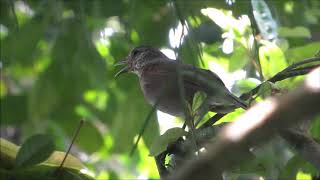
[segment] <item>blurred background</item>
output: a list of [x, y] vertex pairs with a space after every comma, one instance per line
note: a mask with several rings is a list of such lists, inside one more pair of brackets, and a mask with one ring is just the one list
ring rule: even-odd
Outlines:
[[[57, 0], [0, 0], [1, 11], [0, 24], [1, 54], [0, 62], [1, 76], [0, 96], [1, 100], [1, 137], [20, 145], [30, 136], [40, 133], [46, 133], [54, 137], [56, 150], [65, 151], [70, 144], [71, 138], [81, 119], [86, 120], [71, 152], [85, 164], [89, 172], [98, 179], [159, 178], [153, 156], [149, 156], [149, 149], [154, 139], [171, 127], [180, 127], [184, 121], [160, 112], [153, 115], [133, 156], [128, 156], [151, 107], [144, 99], [136, 75], [123, 75], [115, 81], [114, 76], [119, 69], [112, 65], [126, 56], [132, 48], [141, 45], [151, 45], [159, 48], [169, 57], [173, 59], [179, 57], [183, 62], [214, 71], [222, 78], [228, 88], [238, 96], [271, 77], [292, 63], [314, 56], [320, 50], [320, 2], [316, 0], [242, 0], [202, 0], [198, 1], [190, 0], [81, 0], [77, 1]], [[295, 177], [301, 176], [309, 178], [317, 172], [310, 164], [296, 156], [282, 140], [261, 151], [257, 159], [265, 167], [263, 174], [272, 177], [278, 177], [289, 173]], [[277, 83], [277, 87], [289, 90], [296, 87], [303, 77], [298, 77]], [[319, 143], [320, 137], [320, 118], [312, 124], [310, 133]], [[238, 110], [221, 120], [231, 121], [244, 111]], [[265, 90], [259, 95], [261, 99], [271, 94]], [[279, 158], [279, 153], [286, 154], [285, 159]], [[250, 170], [259, 175], [261, 170]]]

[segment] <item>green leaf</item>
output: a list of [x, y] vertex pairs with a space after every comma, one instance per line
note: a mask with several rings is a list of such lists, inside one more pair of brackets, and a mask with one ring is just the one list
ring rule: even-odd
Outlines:
[[56, 172], [57, 168], [56, 166], [38, 165], [39, 166], [34, 166], [29, 168], [25, 168], [13, 171], [10, 171], [9, 175], [10, 179], [18, 179], [47, 180], [94, 180], [94, 178], [78, 170], [65, 168], [60, 169], [59, 173], [57, 174]]
[[[7, 168], [5, 169], [10, 169], [15, 166], [15, 160], [19, 150], [21, 147], [6, 140], [2, 138], [0, 138], [0, 156], [2, 161], [0, 165], [0, 167]], [[50, 156], [48, 159], [41, 163], [41, 165], [52, 166], [58, 167], [61, 163], [66, 154], [65, 152], [58, 151], [54, 151]], [[63, 166], [65, 168], [80, 170], [84, 168], [85, 168], [84, 164], [77, 158], [70, 154], [68, 154]]]
[[265, 98], [271, 95], [273, 86], [271, 82], [267, 81], [263, 83], [261, 84], [263, 85], [261, 85], [257, 94], [262, 97]]
[[192, 112], [195, 112], [202, 104], [206, 97], [206, 94], [202, 91], [197, 91], [194, 96], [193, 99], [192, 108]]
[[161, 1], [154, 3], [151, 1], [135, 0], [131, 7], [128, 15], [129, 21], [132, 26], [137, 32], [141, 41], [140, 43], [162, 46], [167, 42], [169, 31], [176, 23], [176, 19], [172, 10], [173, 9], [166, 5], [166, 1]]
[[162, 135], [155, 139], [150, 149], [150, 156], [156, 156], [165, 150], [167, 150], [166, 149], [168, 145], [169, 144], [175, 141], [180, 137], [182, 136], [186, 136], [187, 134], [187, 133], [184, 129], [175, 127], [177, 128], [172, 128], [168, 130]]
[[42, 162], [48, 158], [52, 153], [54, 150], [55, 146], [53, 140], [50, 136], [46, 135], [39, 134], [30, 137], [24, 142], [19, 151], [16, 158], [16, 165], [17, 167], [21, 167], [32, 166]]
[[298, 47], [292, 48], [286, 51], [286, 56], [288, 60], [289, 63], [294, 63], [301, 60], [315, 56], [316, 54], [320, 49], [320, 41], [317, 42], [309, 43], [306, 45]]
[[95, 126], [90, 122], [86, 121], [83, 125], [76, 140], [76, 144], [82, 149], [89, 153], [92, 153], [97, 151], [103, 146], [104, 142], [102, 135], [98, 130], [96, 126]]
[[263, 76], [264, 74], [265, 79], [267, 79], [273, 76], [277, 73], [281, 71], [286, 67], [287, 67], [287, 63], [284, 55], [281, 49], [274, 43], [267, 41], [262, 41], [260, 42], [264, 45], [260, 47], [259, 52], [260, 63], [262, 68]]
[[286, 27], [280, 27], [279, 30], [278, 28], [279, 36], [287, 38], [289, 37], [290, 39], [290, 37], [297, 38], [311, 38], [311, 33], [309, 29], [305, 27], [301, 26], [299, 26], [297, 27], [292, 28]]
[[260, 81], [256, 79], [252, 78], [247, 78], [249, 79], [245, 79], [236, 81], [236, 82], [232, 88], [232, 89], [236, 89], [234, 91], [238, 92], [243, 93], [247, 92], [254, 88], [260, 84]]
[[44, 32], [44, 26], [45, 28], [43, 21], [39, 18], [33, 18], [33, 19], [23, 26], [17, 31], [13, 32], [10, 32], [8, 36], [1, 43], [1, 57], [6, 61], [10, 62], [10, 64], [16, 63], [24, 65], [33, 65], [34, 59], [35, 61], [34, 54], [38, 47], [38, 43], [42, 37]]
[[14, 167], [15, 159], [17, 154], [20, 147], [2, 138], [0, 138], [0, 154], [1, 160], [0, 167], [9, 168]]
[[297, 155], [293, 157], [286, 163], [285, 167], [281, 170], [279, 177], [279, 179], [295, 179], [298, 172], [301, 171], [302, 171], [309, 174], [314, 175], [314, 176], [319, 175], [319, 171], [310, 163], [301, 158], [299, 155]]
[[242, 68], [248, 63], [249, 59], [248, 52], [247, 54], [247, 50], [244, 46], [240, 45], [242, 46], [238, 46], [233, 52], [231, 57], [229, 61], [229, 71], [231, 72]]
[[316, 120], [313, 120], [310, 130], [310, 134], [311, 134], [313, 138], [320, 140], [320, 116], [318, 116], [314, 119]]

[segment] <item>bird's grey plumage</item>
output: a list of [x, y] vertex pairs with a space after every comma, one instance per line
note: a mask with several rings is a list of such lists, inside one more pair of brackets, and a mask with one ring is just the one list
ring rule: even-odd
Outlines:
[[[238, 107], [246, 109], [247, 105], [238, 98], [229, 92], [229, 91], [225, 86], [222, 80], [214, 73], [208, 70], [197, 68], [191, 65], [178, 63], [178, 61], [172, 60], [167, 57], [159, 50], [149, 46], [143, 46], [133, 49], [127, 57], [125, 61], [128, 65], [128, 71], [136, 73], [139, 77], [140, 85], [145, 97], [150, 104], [154, 105], [160, 97], [157, 107], [159, 110], [175, 116], [183, 116], [184, 112], [183, 106], [180, 97], [180, 90], [178, 84], [178, 67], [180, 72], [187, 71], [192, 71], [200, 74], [206, 77], [209, 81], [205, 84], [194, 79], [185, 77], [182, 75], [183, 88], [185, 97], [185, 100], [191, 104], [195, 93], [198, 91], [204, 91], [207, 95], [206, 104], [207, 102], [209, 110], [216, 112], [223, 113], [229, 112]], [[208, 85], [209, 83], [217, 88], [213, 91]]]

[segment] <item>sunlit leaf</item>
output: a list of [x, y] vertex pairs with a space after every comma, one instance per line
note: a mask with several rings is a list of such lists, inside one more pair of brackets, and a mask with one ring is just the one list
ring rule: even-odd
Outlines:
[[[60, 166], [61, 163], [66, 155], [66, 153], [64, 152], [58, 151], [54, 151], [47, 160], [41, 163], [43, 165], [56, 166]], [[67, 168], [80, 170], [84, 168], [85, 168], [84, 164], [77, 158], [70, 154], [69, 153], [63, 165], [64, 168]]]
[[167, 150], [166, 149], [168, 145], [169, 144], [177, 140], [179, 137], [187, 135], [187, 132], [181, 128], [172, 128], [168, 130], [164, 133], [164, 134], [155, 139], [150, 149], [150, 156], [156, 156], [165, 150]]
[[311, 175], [312, 174], [308, 174], [301, 171], [299, 171], [296, 176], [296, 179], [299, 180], [301, 179], [306, 180], [312, 180], [313, 179]]
[[213, 124], [216, 125], [227, 122], [232, 122], [240, 115], [245, 112], [245, 110], [241, 108], [238, 108], [233, 111], [234, 112], [229, 113], [218, 121]]
[[79, 170], [71, 169], [64, 168], [60, 169], [57, 173], [57, 167], [53, 166], [37, 165], [39, 166], [34, 166], [29, 168], [25, 168], [13, 171], [8, 174], [11, 179], [22, 179], [43, 180], [56, 180], [60, 179], [65, 180], [94, 180], [94, 178], [84, 173], [81, 173]]
[[266, 79], [270, 78], [277, 73], [281, 71], [286, 67], [287, 67], [287, 63], [284, 55], [281, 49], [274, 43], [273, 43], [266, 41], [261, 41], [263, 44], [264, 45], [260, 47], [259, 51], [260, 63], [262, 68], [262, 72], [264, 76]]
[[30, 137], [24, 142], [18, 152], [16, 159], [16, 166], [19, 167], [23, 167], [35, 165], [40, 163], [47, 159], [51, 154], [54, 150], [55, 146], [53, 140], [50, 136], [46, 135], [39, 134]]
[[0, 167], [9, 168], [14, 167], [15, 159], [20, 147], [2, 138], [0, 138], [0, 154], [1, 160]]

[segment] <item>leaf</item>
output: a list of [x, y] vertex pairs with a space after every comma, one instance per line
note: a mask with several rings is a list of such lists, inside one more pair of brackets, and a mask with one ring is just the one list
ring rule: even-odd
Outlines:
[[245, 79], [236, 81], [236, 82], [232, 88], [235, 92], [237, 92], [244, 93], [249, 91], [254, 88], [260, 84], [260, 81], [256, 79], [252, 78], [247, 78], [249, 79]]
[[194, 96], [193, 99], [192, 108], [192, 112], [196, 112], [196, 111], [202, 104], [206, 97], [206, 94], [202, 91], [197, 91]]
[[[64, 158], [66, 154], [65, 152], [58, 151], [54, 151], [47, 160], [41, 163], [43, 165], [56, 166], [59, 167]], [[69, 153], [63, 165], [64, 168], [68, 168], [73, 169], [80, 170], [85, 168], [84, 164], [77, 158], [74, 156], [70, 154]]]
[[298, 47], [292, 48], [286, 51], [286, 56], [288, 60], [289, 63], [294, 63], [298, 61], [300, 61], [307, 58], [313, 57], [320, 49], [320, 41], [317, 42], [309, 43], [306, 45]]
[[315, 176], [318, 174], [319, 176], [319, 171], [310, 163], [301, 158], [299, 155], [297, 155], [293, 157], [286, 163], [285, 167], [281, 170], [279, 177], [279, 179], [295, 179], [298, 172], [301, 171], [308, 173]]
[[297, 27], [292, 28], [286, 27], [281, 27], [278, 29], [279, 35], [279, 36], [287, 38], [293, 37], [294, 38], [311, 38], [311, 33], [309, 29], [305, 27], [301, 26], [299, 26]]
[[271, 95], [272, 91], [272, 83], [268, 81], [264, 82], [261, 84], [261, 85], [257, 94], [258, 95], [264, 98], [265, 98]]
[[311, 125], [310, 131], [310, 135], [311, 134], [313, 138], [320, 140], [320, 116], [317, 116], [313, 121]]
[[72, 169], [62, 168], [59, 172], [59, 174], [56, 174], [57, 167], [53, 166], [42, 165], [39, 165], [28, 168], [25, 168], [13, 171], [9, 171], [9, 175], [10, 179], [20, 179], [41, 180], [69, 180], [94, 180], [94, 178], [78, 170]]
[[272, 43], [268, 41], [262, 41], [260, 42], [264, 45], [260, 47], [259, 52], [260, 63], [261, 65], [263, 74], [266, 79], [270, 78], [276, 74], [277, 73], [281, 71], [286, 67], [287, 67], [287, 63], [284, 55], [281, 49], [274, 43]]
[[52, 153], [54, 150], [55, 146], [53, 140], [50, 136], [42, 134], [38, 134], [30, 137], [25, 141], [18, 152], [16, 159], [16, 166], [19, 167], [23, 167], [35, 165], [42, 162], [48, 158]]
[[20, 147], [2, 138], [0, 138], [0, 154], [1, 160], [0, 167], [9, 168], [14, 167], [14, 164], [16, 156]]
[[104, 141], [102, 135], [98, 130], [96, 126], [95, 126], [90, 122], [87, 121], [82, 127], [76, 140], [76, 144], [82, 149], [89, 153], [92, 153], [98, 151], [103, 145]]
[[174, 14], [171, 7], [166, 6], [165, 1], [161, 1], [154, 3], [151, 1], [136, 0], [131, 7], [128, 15], [129, 21], [132, 26], [137, 32], [141, 40], [139, 43], [161, 46], [165, 45], [169, 31], [176, 23], [176, 19], [174, 18]]
[[158, 155], [166, 149], [168, 145], [169, 144], [175, 141], [180, 137], [182, 136], [186, 136], [187, 134], [187, 133], [184, 129], [175, 127], [177, 128], [172, 128], [168, 130], [162, 135], [155, 139], [150, 149], [150, 156], [156, 156]]
[[269, 40], [277, 38], [278, 35], [277, 30], [278, 27], [276, 22], [273, 18], [270, 10], [267, 4], [264, 0], [251, 0], [251, 4], [253, 9], [253, 14], [260, 32], [263, 38], [264, 39]]
[[44, 33], [44, 29], [45, 25], [41, 19], [42, 18], [33, 18], [33, 19], [19, 29], [19, 31], [11, 32], [9, 34], [1, 43], [1, 51], [2, 55], [1, 55], [4, 60], [9, 62], [12, 63], [18, 63], [24, 65], [33, 65], [34, 59], [35, 61], [34, 54], [35, 52], [38, 47], [37, 46], [38, 43], [42, 37]]
[[[17, 154], [20, 148], [20, 146], [18, 146], [2, 138], [0, 138], [0, 154], [1, 160], [0, 167], [3, 167], [7, 169], [14, 167]], [[41, 165], [52, 166], [58, 167], [61, 163], [66, 154], [65, 152], [58, 151], [54, 151], [50, 156], [48, 159], [41, 163]], [[70, 154], [69, 154], [64, 163], [63, 167], [72, 169], [81, 170], [81, 169], [86, 168], [85, 167], [79, 159]]]
[[242, 68], [248, 63], [249, 59], [248, 52], [247, 54], [247, 50], [244, 46], [240, 45], [242, 46], [238, 46], [233, 52], [231, 57], [229, 61], [229, 72], [233, 72], [234, 71]]

